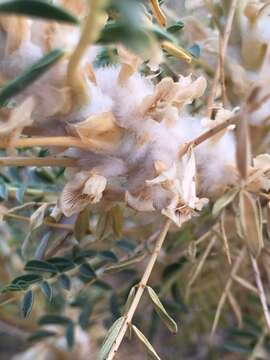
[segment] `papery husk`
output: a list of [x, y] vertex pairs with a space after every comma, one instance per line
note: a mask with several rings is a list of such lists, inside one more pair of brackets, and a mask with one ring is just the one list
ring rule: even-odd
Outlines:
[[68, 182], [65, 186], [60, 196], [59, 201], [59, 207], [65, 216], [69, 217], [74, 214], [80, 212], [86, 208], [89, 204], [93, 204], [97, 203], [101, 200], [102, 196], [107, 184], [106, 178], [100, 175], [85, 171], [81, 171], [74, 178], [74, 179]]
[[260, 8], [260, 5], [246, 7], [245, 11], [245, 15], [248, 17], [249, 21], [246, 28], [243, 29], [242, 41], [241, 48], [241, 52], [242, 58], [244, 62], [245, 68], [252, 70], [259, 69], [265, 56], [267, 45], [262, 42], [260, 38], [260, 35], [258, 27], [258, 21], [260, 21], [260, 17], [264, 16], [264, 11], [270, 5], [267, 3]]
[[[196, 168], [194, 152], [191, 147], [188, 152], [182, 159], [181, 170], [177, 167], [175, 163], [169, 168], [167, 168], [163, 171], [155, 178], [151, 180], [147, 180], [146, 183], [149, 186], [161, 185], [165, 189], [171, 192], [169, 204], [161, 210], [162, 214], [169, 218], [179, 227], [186, 221], [192, 218], [196, 211], [201, 211], [204, 206], [208, 203], [208, 199], [204, 198], [199, 199], [196, 195]], [[157, 164], [160, 169], [164, 166], [161, 164]]]
[[261, 154], [259, 155], [253, 159], [253, 167], [250, 168], [248, 177], [247, 182], [246, 188], [250, 191], [254, 192], [258, 192], [262, 190], [262, 189], [268, 191], [270, 188], [270, 173], [269, 175], [270, 167], [270, 155], [268, 154]]
[[270, 155], [268, 154], [261, 154], [257, 156], [253, 159], [253, 164], [256, 169], [259, 169], [264, 172], [270, 170]]
[[29, 97], [26, 99], [20, 104], [11, 111], [11, 113], [10, 117], [7, 122], [3, 123], [0, 124], [0, 135], [6, 135], [8, 134], [17, 128], [19, 128], [32, 124], [33, 120], [31, 119], [31, 115], [35, 105], [35, 102], [34, 97]]
[[183, 21], [185, 25], [185, 30], [184, 35], [188, 40], [189, 43], [192, 43], [200, 41], [206, 40], [209, 36], [208, 28], [194, 16], [187, 16], [183, 18]]
[[89, 144], [89, 148], [94, 151], [100, 152], [110, 152], [114, 150], [119, 144], [121, 140], [123, 131], [120, 127], [116, 124], [114, 116], [111, 112], [105, 112], [98, 115], [94, 115], [90, 117], [84, 121], [73, 125], [68, 125], [68, 130], [70, 130], [72, 134], [79, 137], [85, 144]]
[[121, 67], [120, 72], [118, 78], [118, 83], [122, 86], [126, 83], [131, 76], [137, 71], [142, 62], [142, 59], [137, 55], [133, 53], [122, 45], [118, 43], [117, 47], [117, 51], [120, 58], [121, 63]]
[[125, 195], [125, 200], [127, 205], [133, 209], [139, 211], [150, 212], [155, 210], [154, 208], [152, 199], [148, 197], [148, 198], [142, 195], [133, 196], [132, 194], [127, 191]]
[[266, 212], [267, 218], [266, 217], [267, 221], [266, 226], [268, 237], [270, 237], [270, 201], [268, 201], [267, 206]]
[[1, 143], [5, 145], [4, 147], [7, 149], [8, 153], [12, 153], [17, 140], [23, 131], [24, 127], [31, 125], [33, 123], [33, 119], [31, 116], [37, 101], [33, 97], [29, 97], [23, 101], [20, 105], [14, 108], [11, 112], [8, 120], [4, 123], [0, 123], [0, 137]]
[[88, 78], [92, 83], [97, 84], [97, 82], [94, 70], [92, 64], [88, 63], [86, 63], [84, 67], [85, 71], [86, 74]]
[[[245, 96], [249, 91], [252, 84], [252, 82], [248, 77], [248, 75], [244, 67], [228, 58], [225, 65], [227, 75], [228, 75], [232, 84], [232, 91], [234, 95], [234, 96], [241, 97]], [[235, 98], [231, 100], [234, 102]]]
[[257, 34], [255, 33], [250, 32], [249, 36], [245, 35], [243, 38], [242, 43], [241, 54], [244, 62], [245, 68], [252, 70], [257, 70], [261, 65], [263, 61], [265, 53], [266, 53], [266, 44], [263, 44], [258, 41]]
[[43, 43], [44, 49], [48, 52], [52, 50], [53, 48], [53, 39], [55, 34], [56, 28], [59, 25], [54, 22], [49, 22], [51, 23], [46, 24], [44, 30]]
[[11, 54], [19, 49], [23, 42], [28, 40], [30, 36], [29, 21], [26, 17], [18, 16], [1, 16], [0, 19], [0, 24], [3, 29], [6, 33], [7, 38], [6, 41], [6, 54]]
[[71, 88], [67, 87], [58, 88], [54, 86], [48, 86], [48, 89], [47, 87], [49, 93], [48, 100], [46, 103], [42, 102], [39, 104], [38, 109], [38, 113], [39, 113], [45, 118], [50, 117], [56, 115], [65, 115], [70, 113], [72, 109], [72, 97]]
[[206, 81], [204, 77], [200, 77], [193, 82], [192, 81], [190, 76], [186, 77], [180, 77], [179, 82], [175, 82], [170, 78], [165, 78], [160, 81], [156, 86], [153, 94], [146, 96], [143, 100], [140, 108], [140, 112], [143, 116], [148, 115], [152, 117], [155, 120], [160, 122], [162, 120], [169, 114], [169, 117], [173, 119], [173, 113], [169, 113], [171, 108], [175, 108], [179, 111], [183, 106], [192, 102], [196, 98], [202, 96], [205, 90], [207, 85]]
[[240, 219], [241, 231], [243, 235], [243, 239], [247, 246], [253, 257], [257, 258], [259, 256], [264, 245], [263, 241], [262, 228], [262, 221], [261, 212], [258, 201], [256, 201], [250, 193], [244, 190], [242, 190], [239, 195], [239, 201]]

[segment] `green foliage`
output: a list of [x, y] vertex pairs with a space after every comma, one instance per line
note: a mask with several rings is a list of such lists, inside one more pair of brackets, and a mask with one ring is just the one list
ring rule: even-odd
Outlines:
[[22, 300], [21, 308], [22, 310], [22, 314], [24, 318], [26, 318], [30, 315], [34, 302], [34, 295], [32, 290], [30, 290], [26, 292]]
[[0, 106], [5, 106], [8, 100], [9, 100], [30, 85], [36, 80], [40, 77], [64, 55], [64, 51], [60, 49], [55, 49], [49, 53], [32, 65], [16, 78], [7, 83], [0, 91]]
[[64, 8], [58, 7], [48, 2], [40, 0], [10, 0], [8, 1], [2, 1], [0, 4], [0, 13], [7, 14], [22, 15], [41, 18], [44, 19], [73, 24], [78, 25], [80, 21], [74, 16], [65, 10]]
[[117, 336], [124, 322], [124, 317], [121, 317], [115, 321], [109, 330], [105, 339], [103, 343], [99, 353], [97, 357], [97, 360], [106, 360], [106, 358], [109, 352], [112, 347]]

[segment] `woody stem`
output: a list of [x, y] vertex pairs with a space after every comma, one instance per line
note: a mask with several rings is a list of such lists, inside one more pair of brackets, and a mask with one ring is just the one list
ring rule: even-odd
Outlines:
[[116, 354], [130, 323], [131, 323], [132, 319], [137, 308], [141, 298], [144, 292], [145, 287], [146, 287], [154, 266], [156, 262], [158, 256], [171, 224], [171, 220], [166, 220], [165, 224], [156, 243], [152, 254], [138, 287], [137, 291], [129, 308], [125, 317], [125, 320], [106, 359], [107, 360], [113, 360]]

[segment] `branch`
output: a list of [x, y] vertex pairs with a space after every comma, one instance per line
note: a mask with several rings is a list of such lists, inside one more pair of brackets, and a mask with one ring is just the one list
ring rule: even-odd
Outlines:
[[[61, 136], [57, 137], [40, 137], [24, 138], [20, 138], [16, 141], [15, 142], [14, 146], [17, 148], [34, 147], [49, 147], [51, 146], [67, 148], [68, 147], [75, 147], [84, 149], [88, 150], [92, 147], [88, 144], [86, 144], [81, 141], [80, 138], [69, 136]], [[0, 143], [0, 148], [6, 148], [8, 144], [5, 144], [5, 142]]]
[[218, 305], [215, 316], [211, 332], [211, 338], [212, 338], [216, 330], [220, 316], [222, 309], [224, 305], [229, 292], [235, 276], [240, 266], [246, 252], [246, 248], [242, 249], [235, 262], [232, 269], [228, 280], [219, 302]]
[[11, 157], [0, 157], [0, 166], [17, 166], [21, 167], [28, 166], [36, 166], [38, 167], [49, 166], [74, 167], [76, 167], [77, 160], [72, 158], [68, 158], [44, 157]]
[[155, 245], [154, 250], [148, 263], [142, 278], [138, 286], [137, 291], [129, 308], [125, 316], [125, 320], [120, 330], [112, 347], [111, 348], [106, 360], [112, 360], [116, 354], [126, 332], [132, 320], [133, 316], [135, 312], [146, 287], [151, 274], [153, 268], [155, 264], [161, 248], [168, 232], [169, 228], [171, 224], [171, 220], [166, 220], [166, 222]]
[[226, 97], [225, 85], [225, 81], [224, 66], [226, 53], [231, 32], [234, 17], [238, 0], [232, 0], [229, 11], [226, 25], [223, 36], [221, 39], [221, 47], [219, 63], [220, 63], [220, 75], [221, 79], [222, 93], [223, 105], [225, 105]]
[[219, 79], [221, 80], [222, 92], [223, 105], [226, 98], [225, 89], [225, 80], [224, 67], [225, 57], [229, 39], [231, 32], [232, 25], [238, 0], [232, 0], [228, 15], [226, 26], [223, 35], [220, 34], [219, 43], [219, 56], [218, 63], [213, 83], [210, 95], [209, 96], [207, 104], [208, 112], [208, 116], [211, 117], [214, 100]]
[[270, 331], [270, 315], [265, 292], [260, 274], [260, 273], [256, 259], [250, 254], [250, 259], [252, 264], [253, 270], [254, 275], [258, 291], [258, 292], [262, 306], [266, 324], [268, 331]]
[[167, 23], [167, 20], [165, 15], [161, 9], [159, 4], [158, 0], [150, 0], [150, 5], [153, 13], [157, 21], [160, 26], [165, 27]]
[[181, 148], [179, 152], [179, 156], [181, 157], [187, 152], [190, 147], [195, 147], [207, 140], [221, 131], [225, 129], [229, 126], [233, 124], [235, 124], [239, 121], [241, 117], [241, 113], [238, 112], [237, 114], [231, 117], [215, 127], [203, 133], [194, 139], [185, 144]]

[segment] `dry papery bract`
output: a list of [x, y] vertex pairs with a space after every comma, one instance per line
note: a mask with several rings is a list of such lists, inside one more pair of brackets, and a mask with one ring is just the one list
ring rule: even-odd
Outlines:
[[[234, 8], [207, 2], [189, 1], [185, 6], [184, 28], [177, 36], [187, 49], [198, 44], [202, 51], [199, 59], [172, 43], [165, 43], [148, 33], [149, 49], [136, 51], [120, 41], [106, 48], [96, 43], [106, 22], [118, 19], [111, 8], [107, 13], [107, 1], [92, 1], [90, 13], [86, 1], [60, 0], [53, 3], [62, 6], [79, 17], [82, 27], [13, 15], [0, 16], [0, 83], [5, 85], [55, 48], [65, 48], [65, 54], [39, 78], [8, 100], [0, 110], [0, 146], [7, 151], [4, 164], [20, 164], [20, 158], [33, 156], [32, 170], [43, 164], [62, 165], [66, 168], [55, 193], [28, 187], [19, 189], [11, 183], [1, 190], [1, 197], [13, 196], [19, 200], [23, 189], [24, 198], [42, 194], [40, 204], [27, 203], [15, 208], [13, 200], [3, 207], [3, 219], [29, 223], [30, 234], [24, 243], [23, 252], [30, 248], [36, 233], [40, 236], [39, 244], [33, 253], [36, 260], [46, 260], [55, 256], [64, 257], [73, 250], [97, 250], [102, 257], [59, 273], [59, 282], [70, 295], [64, 294], [65, 301], [74, 300], [76, 295], [90, 286], [82, 281], [83, 277], [92, 276], [91, 284], [103, 280], [103, 276], [121, 270], [131, 264], [142, 276], [142, 280], [131, 290], [125, 314], [116, 321], [116, 333], [111, 329], [108, 336], [114, 336], [104, 359], [112, 360], [129, 328], [131, 332], [132, 319], [148, 283], [156, 261], [160, 260], [160, 269], [153, 273], [153, 281], [158, 283], [160, 299], [165, 300], [169, 293], [180, 301], [176, 287], [186, 294], [186, 300], [203, 308], [217, 308], [216, 314], [211, 311], [207, 332], [215, 333], [220, 318], [225, 312], [224, 303], [228, 303], [239, 325], [244, 326], [241, 304], [250, 309], [243, 298], [243, 287], [261, 302], [266, 325], [270, 325], [264, 277], [269, 261], [269, 213], [270, 167], [269, 140], [265, 131], [270, 114], [269, 77], [270, 7], [268, 3], [242, 1]], [[17, 359], [29, 359], [44, 350], [43, 358], [65, 347], [64, 337], [72, 341], [73, 324], [67, 322], [55, 340], [44, 341], [45, 347], [34, 346]], [[151, 1], [141, 9], [150, 13], [142, 17], [142, 25], [149, 29], [153, 20], [166, 32], [166, 26], [174, 21], [171, 10], [157, 1]], [[90, 337], [76, 325], [76, 343], [73, 354], [83, 359], [92, 351], [92, 331]], [[135, 244], [129, 254], [116, 261], [113, 252], [120, 237], [131, 238]], [[109, 297], [101, 298], [97, 297], [97, 317], [93, 322], [99, 338], [105, 335], [98, 317], [107, 320], [103, 306]], [[108, 276], [111, 294], [126, 297], [122, 282]], [[104, 66], [95, 65], [104, 49], [117, 58], [117, 63]], [[172, 278], [161, 280], [160, 273], [173, 263], [178, 265]], [[159, 300], [154, 302], [164, 320], [174, 323]], [[147, 350], [158, 356], [141, 332], [133, 330]], [[62, 312], [76, 322], [76, 311], [66, 305]], [[39, 148], [47, 148], [51, 157], [37, 157]], [[21, 272], [24, 264], [17, 254], [13, 262]], [[263, 135], [258, 147], [254, 146], [255, 136], [260, 130]], [[168, 231], [171, 242], [161, 250]], [[30, 290], [36, 294], [38, 286], [34, 281]], [[49, 289], [54, 283], [53, 277], [47, 278]], [[106, 258], [115, 263], [108, 266], [102, 262]], [[3, 174], [4, 181], [10, 176], [5, 167]], [[116, 299], [109, 298], [112, 309]], [[147, 293], [157, 296], [150, 287]], [[47, 331], [56, 331], [51, 324]], [[81, 279], [75, 277], [79, 268]], [[33, 310], [36, 319], [40, 311]]]

